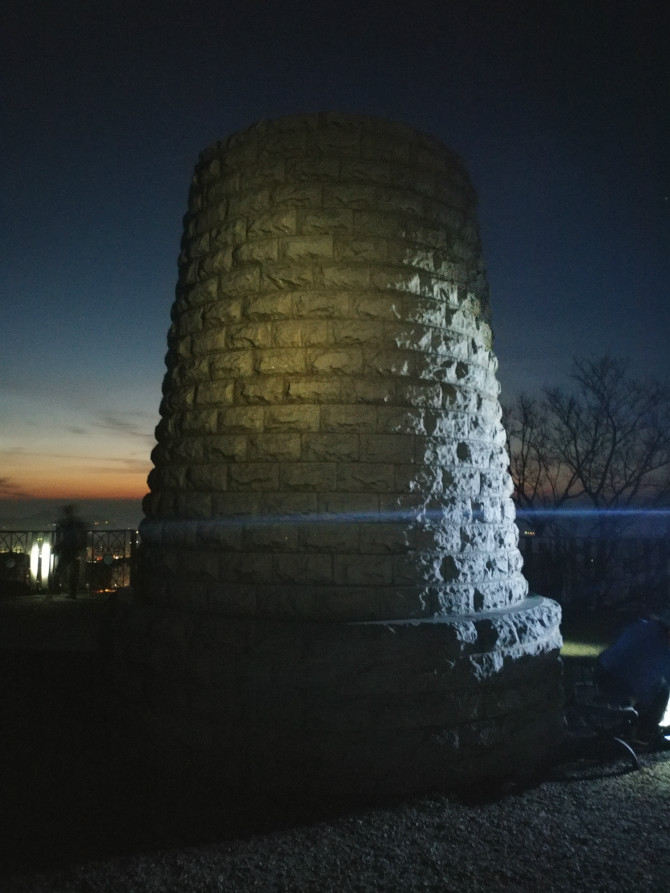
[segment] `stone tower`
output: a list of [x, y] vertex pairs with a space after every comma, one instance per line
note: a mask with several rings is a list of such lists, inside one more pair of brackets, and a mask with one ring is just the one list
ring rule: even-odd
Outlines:
[[145, 737], [195, 765], [218, 765], [225, 776], [263, 787], [392, 793], [458, 785], [514, 771], [544, 755], [563, 723], [559, 684], [559, 608], [547, 599], [529, 597], [521, 569], [489, 323], [488, 295], [472, 186], [460, 158], [436, 140], [395, 123], [348, 115], [322, 114], [262, 122], [204, 151], [195, 170], [185, 220], [161, 411], [145, 509], [138, 588], [121, 655]]

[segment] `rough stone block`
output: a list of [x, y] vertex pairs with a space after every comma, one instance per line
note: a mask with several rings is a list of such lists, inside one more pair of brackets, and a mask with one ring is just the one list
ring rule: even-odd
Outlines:
[[255, 321], [229, 326], [226, 335], [226, 347], [230, 350], [248, 350], [252, 348], [268, 348], [272, 346], [273, 336], [272, 324], [266, 321], [262, 322]]
[[349, 311], [349, 294], [345, 291], [340, 291], [328, 289], [323, 291], [303, 290], [295, 296], [294, 305], [295, 313], [298, 318], [320, 318], [324, 319], [347, 318]]
[[198, 332], [202, 329], [203, 323], [203, 318], [201, 308], [189, 308], [177, 314], [175, 319], [178, 333], [182, 337]]
[[274, 578], [273, 563], [272, 555], [255, 552], [241, 553], [226, 552], [218, 555], [218, 579], [224, 582], [234, 584], [247, 584], [270, 583]]
[[334, 260], [338, 262], [368, 263], [383, 262], [387, 261], [387, 239], [365, 237], [358, 237], [345, 239], [341, 237], [335, 240], [333, 251]]
[[218, 280], [220, 283], [220, 296], [243, 297], [258, 290], [260, 286], [260, 268], [251, 266], [247, 266], [240, 269], [231, 271], [223, 280]]
[[255, 516], [259, 514], [261, 505], [260, 496], [255, 492], [228, 492], [217, 497], [213, 498], [210, 516], [216, 518], [228, 517], [233, 518], [237, 516]]
[[281, 470], [281, 488], [286, 491], [331, 491], [336, 489], [337, 475], [337, 467], [335, 463], [309, 462], [284, 465]]
[[248, 222], [247, 230], [248, 238], [252, 240], [262, 238], [269, 235], [293, 234], [297, 233], [297, 213], [295, 209], [279, 208], [274, 207], [269, 213], [254, 215]]
[[313, 269], [311, 265], [305, 264], [300, 266], [284, 263], [260, 268], [260, 282], [259, 287], [264, 291], [271, 291], [275, 289], [288, 290], [297, 290], [310, 289], [313, 285]]
[[354, 347], [321, 349], [313, 348], [308, 351], [305, 358], [305, 365], [308, 373], [321, 375], [352, 375], [361, 372], [363, 361], [361, 351]]
[[359, 438], [357, 434], [339, 434], [304, 434], [302, 440], [302, 457], [307, 462], [354, 462], [359, 460]]
[[297, 182], [303, 181], [312, 182], [326, 182], [339, 179], [340, 163], [338, 158], [333, 156], [316, 158], [302, 157], [291, 159], [287, 162], [286, 172], [288, 178]]
[[414, 461], [415, 447], [415, 437], [411, 435], [363, 435], [360, 439], [360, 457], [363, 462], [402, 463], [410, 463]]
[[293, 584], [319, 584], [330, 583], [333, 578], [333, 559], [331, 555], [311, 554], [279, 555], [275, 557], [274, 571], [278, 581]]
[[426, 416], [424, 410], [406, 407], [382, 406], [377, 409], [378, 416], [377, 431], [383, 434], [426, 434]]
[[415, 374], [416, 361], [414, 353], [409, 351], [380, 350], [378, 351], [372, 350], [364, 354], [364, 371], [369, 375], [378, 375], [382, 377], [392, 378], [411, 376]]
[[240, 321], [242, 313], [242, 302], [240, 298], [228, 298], [220, 300], [212, 301], [201, 305], [197, 308], [201, 315], [204, 329], [213, 328], [217, 328], [229, 323], [235, 323]]
[[186, 484], [196, 490], [210, 492], [214, 492], [225, 491], [228, 487], [228, 468], [224, 465], [193, 465], [189, 469], [186, 475]]
[[224, 328], [217, 329], [207, 329], [194, 334], [188, 341], [182, 341], [179, 348], [179, 353], [184, 355], [190, 353], [194, 355], [225, 351], [227, 340], [227, 330]]
[[376, 515], [379, 511], [379, 499], [375, 493], [321, 493], [318, 498], [318, 511], [320, 515], [333, 515], [342, 523], [363, 521], [368, 514]]
[[343, 289], [351, 291], [370, 288], [370, 273], [368, 268], [364, 265], [353, 266], [346, 264], [330, 264], [321, 266], [321, 282], [324, 288]]
[[[259, 432], [263, 430], [265, 409], [260, 406], [231, 406], [220, 412], [218, 416], [218, 432], [222, 434], [238, 434]], [[211, 433], [217, 432], [215, 427]]]
[[305, 377], [297, 379], [290, 379], [286, 387], [285, 398], [287, 402], [320, 404], [331, 403], [340, 403], [342, 398], [342, 387], [340, 378], [334, 379], [326, 377]]
[[279, 243], [276, 238], [272, 238], [252, 242], [248, 242], [242, 245], [233, 252], [233, 259], [235, 264], [276, 262], [279, 258]]
[[248, 440], [248, 455], [251, 460], [276, 462], [297, 461], [301, 456], [302, 445], [300, 435], [296, 433], [274, 433], [250, 436]]
[[[340, 384], [341, 402], [351, 403], [386, 404], [394, 401], [396, 389], [395, 383], [370, 377], [362, 378], [343, 379]], [[370, 364], [365, 363], [366, 371]]]
[[341, 178], [343, 183], [362, 182], [388, 186], [394, 183], [394, 165], [376, 158], [372, 164], [369, 160], [356, 159], [343, 161], [341, 169]]
[[324, 345], [330, 343], [329, 324], [327, 320], [289, 320], [276, 324], [274, 328], [273, 346], [279, 348], [290, 347]]
[[302, 524], [299, 531], [299, 543], [301, 551], [315, 551], [323, 553], [344, 553], [348, 552], [357, 553], [359, 549], [359, 526], [354, 524], [334, 522], [319, 521]]
[[253, 354], [249, 351], [238, 351], [227, 351], [210, 358], [209, 369], [209, 373], [213, 379], [220, 378], [244, 378], [250, 375], [253, 371]]
[[285, 389], [284, 376], [277, 375], [259, 379], [241, 380], [238, 384], [234, 402], [248, 404], [275, 404], [282, 401]]
[[371, 185], [338, 183], [325, 185], [323, 189], [323, 209], [337, 209], [344, 208], [354, 210], [366, 210], [375, 206], [375, 187]]
[[362, 345], [377, 344], [384, 340], [384, 328], [376, 321], [354, 319], [356, 320], [334, 320], [331, 325], [333, 340], [339, 345]]
[[247, 449], [247, 437], [239, 435], [222, 435], [218, 436], [214, 435], [200, 440], [200, 450], [202, 459], [206, 461], [228, 462], [235, 461], [241, 461], [246, 457]]
[[[316, 492], [281, 492], [282, 493], [265, 493], [259, 510], [264, 516], [290, 519], [302, 515], [307, 516], [315, 514], [319, 511], [318, 498]], [[309, 522], [309, 517], [305, 517], [305, 523]]]
[[288, 405], [282, 406], [267, 407], [264, 411], [264, 428], [266, 432], [280, 431], [287, 432], [306, 432], [319, 430], [320, 416], [320, 410], [318, 406], [304, 405]]
[[361, 524], [359, 533], [360, 545], [360, 552], [364, 554], [373, 553], [392, 554], [415, 550], [416, 531], [408, 528], [406, 524], [400, 521], [393, 523], [386, 523], [382, 522]]
[[371, 276], [371, 283], [373, 287], [383, 291], [393, 291], [402, 294], [409, 294], [420, 296], [424, 294], [421, 277], [419, 273], [398, 267], [390, 267], [374, 271]]
[[258, 353], [254, 365], [256, 373], [263, 375], [293, 374], [306, 372], [305, 351], [299, 348], [291, 349], [286, 348], [280, 349], [271, 348]]
[[272, 193], [273, 206], [290, 208], [294, 209], [301, 208], [317, 209], [322, 207], [322, 188], [319, 184], [299, 182], [297, 183], [289, 183], [276, 187]]
[[352, 302], [353, 315], [360, 320], [389, 321], [395, 322], [403, 316], [403, 303], [396, 295], [383, 294], [373, 291], [355, 295]]
[[359, 432], [375, 432], [377, 428], [377, 412], [382, 410], [372, 406], [328, 406], [321, 407], [321, 431], [326, 432], [340, 432], [344, 433]]
[[278, 524], [264, 523], [258, 525], [246, 533], [246, 542], [251, 550], [271, 553], [284, 552], [295, 552], [298, 548], [298, 527], [285, 522]]
[[443, 490], [442, 469], [434, 466], [402, 465], [397, 464], [394, 468], [393, 491], [400, 493], [419, 493], [427, 497], [431, 494], [441, 494]]
[[[404, 302], [405, 310], [404, 316], [409, 322], [414, 322], [428, 326], [443, 327], [446, 325], [446, 310], [444, 301], [415, 296], [411, 298], [405, 298]], [[443, 343], [441, 338], [439, 344]]]
[[336, 235], [346, 233], [352, 233], [354, 229], [354, 211], [344, 208], [330, 208], [326, 210], [306, 210], [298, 212], [300, 229], [303, 234], [309, 234], [322, 233]]
[[282, 293], [278, 294], [274, 292], [270, 294], [253, 295], [245, 299], [243, 305], [244, 318], [251, 320], [288, 319], [292, 316], [293, 309], [292, 304], [292, 295], [288, 293]]
[[398, 402], [410, 406], [436, 408], [440, 408], [442, 404], [442, 389], [438, 383], [412, 383], [401, 381], [397, 384], [396, 391]]
[[340, 554], [335, 556], [333, 560], [334, 564], [333, 572], [335, 583], [342, 585], [364, 586], [387, 585], [391, 583], [393, 574], [392, 557], [387, 555], [375, 555], [369, 554], [364, 556]]
[[251, 189], [242, 193], [228, 195], [227, 210], [227, 215], [229, 219], [241, 218], [245, 212], [267, 212], [271, 206], [271, 189], [269, 185], [265, 188], [261, 188]]
[[[276, 584], [265, 586], [258, 590], [256, 598], [256, 612], [260, 617], [283, 619], [297, 614], [313, 620], [319, 617], [319, 599], [314, 585], [297, 585], [293, 583], [287, 583], [282, 585]], [[271, 700], [267, 705], [267, 714], [268, 718], [275, 713], [270, 704], [277, 704]], [[260, 727], [255, 734], [261, 736], [269, 732], [269, 728]], [[281, 698], [284, 704], [292, 703], [285, 698], [286, 691], [282, 687]], [[275, 754], [268, 754], [268, 765], [274, 765]], [[274, 664], [273, 669], [266, 678], [273, 679]], [[285, 762], [281, 771], [287, 771]]]
[[329, 235], [313, 234], [282, 239], [282, 256], [284, 261], [293, 262], [300, 262], [318, 260], [330, 261], [333, 257], [333, 237]]
[[238, 490], [270, 490], [274, 491], [278, 489], [279, 473], [279, 467], [276, 463], [266, 462], [262, 463], [256, 462], [243, 462], [234, 464], [229, 467], [229, 489], [233, 491]]
[[208, 519], [197, 523], [196, 546], [202, 546], [206, 548], [213, 547], [219, 550], [227, 550], [240, 551], [242, 544], [242, 532], [240, 528], [222, 519]]
[[233, 403], [234, 393], [234, 385], [232, 380], [216, 379], [218, 380], [202, 382], [197, 385], [195, 401], [197, 405], [212, 405], [225, 406]]
[[195, 409], [193, 410], [180, 413], [178, 417], [180, 431], [186, 434], [193, 433], [207, 434], [216, 433], [217, 427], [218, 411], [215, 409]]
[[347, 492], [387, 492], [394, 489], [394, 465], [362, 462], [356, 463], [341, 463], [338, 468], [336, 489]]

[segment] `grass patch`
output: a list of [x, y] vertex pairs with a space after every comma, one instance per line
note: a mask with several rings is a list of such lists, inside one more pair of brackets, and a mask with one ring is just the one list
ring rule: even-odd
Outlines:
[[605, 615], [582, 614], [582, 615], [564, 617], [561, 629], [564, 643], [560, 654], [565, 657], [588, 658], [595, 658], [616, 639], [620, 631], [620, 623]]
[[589, 641], [582, 641], [574, 639], [565, 639], [561, 651], [561, 656], [566, 657], [593, 658], [598, 656], [605, 647], [604, 643]]

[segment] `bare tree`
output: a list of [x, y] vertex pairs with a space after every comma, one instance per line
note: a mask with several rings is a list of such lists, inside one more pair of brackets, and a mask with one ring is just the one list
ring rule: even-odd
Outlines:
[[571, 378], [575, 388], [570, 391], [554, 388], [545, 389], [543, 399], [522, 394], [504, 414], [516, 504], [523, 509], [539, 510], [560, 508], [575, 500], [596, 510], [615, 510], [663, 504], [670, 496], [670, 389], [658, 382], [639, 382], [629, 375], [627, 362], [606, 356], [599, 359], [573, 359]]
[[511, 473], [514, 485], [514, 499], [519, 508], [532, 510], [557, 508], [573, 497], [579, 495], [574, 475], [568, 475], [567, 469], [556, 451], [553, 441], [553, 426], [546, 403], [523, 392], [512, 406], [503, 408], [503, 423], [506, 431]]
[[[599, 359], [572, 360], [571, 389], [547, 388], [539, 398], [522, 394], [504, 414], [515, 500], [520, 511], [532, 511], [535, 530], [539, 536], [550, 532], [561, 536], [554, 555], [576, 575], [574, 582], [584, 587], [592, 607], [603, 601], [606, 592], [616, 586], [621, 569], [621, 535], [632, 520], [629, 509], [667, 506], [670, 501], [670, 389], [660, 382], [639, 382], [630, 376], [627, 362], [606, 356]], [[568, 508], [593, 509], [592, 524], [577, 523]], [[641, 565], [637, 572], [629, 562], [625, 565], [628, 575], [639, 572], [647, 579], [646, 569]]]

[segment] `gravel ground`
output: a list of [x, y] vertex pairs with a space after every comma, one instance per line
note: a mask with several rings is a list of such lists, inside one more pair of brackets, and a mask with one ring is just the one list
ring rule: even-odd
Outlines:
[[422, 798], [390, 808], [367, 809], [274, 832], [184, 848], [165, 849], [104, 861], [79, 864], [51, 873], [14, 877], [4, 889], [12, 893], [47, 891], [230, 891], [416, 891], [590, 891], [594, 893], [670, 891], [670, 754], [645, 755], [641, 770], [612, 777], [569, 779], [559, 775], [523, 792], [512, 793], [489, 803], [463, 803], [441, 796]]

